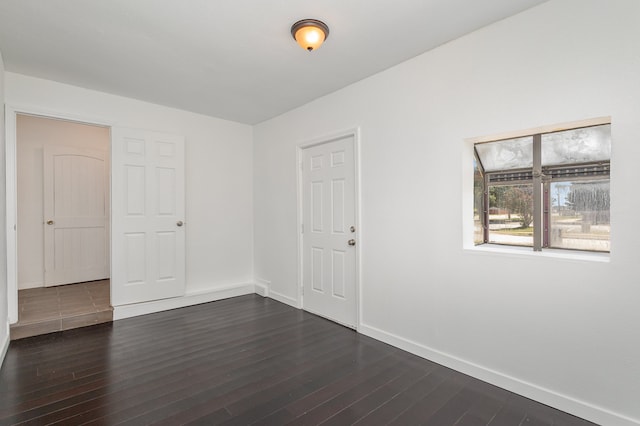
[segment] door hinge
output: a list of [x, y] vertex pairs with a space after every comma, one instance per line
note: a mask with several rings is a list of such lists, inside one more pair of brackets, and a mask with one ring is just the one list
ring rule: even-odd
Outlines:
[[304, 233], [304, 224], [301, 224], [301, 233]]
[[305, 170], [304, 169], [304, 163], [302, 162], [300, 162], [299, 165], [301, 171]]

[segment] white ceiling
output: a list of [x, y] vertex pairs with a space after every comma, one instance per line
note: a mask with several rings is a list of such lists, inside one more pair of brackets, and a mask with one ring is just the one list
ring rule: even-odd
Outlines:
[[[156, 103], [248, 124], [261, 122], [360, 80], [472, 31], [546, 1], [539, 0], [318, 0], [314, 2], [307, 0], [0, 0], [0, 46], [6, 70]], [[319, 19], [330, 25], [330, 36], [321, 49], [307, 53], [297, 45], [290, 35], [290, 26], [303, 17]]]

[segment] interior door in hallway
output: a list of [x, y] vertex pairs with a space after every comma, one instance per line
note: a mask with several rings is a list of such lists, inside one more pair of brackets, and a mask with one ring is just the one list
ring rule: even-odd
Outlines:
[[355, 200], [356, 194], [354, 146], [354, 136], [350, 135], [339, 139], [305, 148], [302, 153], [302, 220], [303, 224], [302, 245], [303, 305], [304, 309], [350, 327], [355, 327], [357, 318], [356, 281], [356, 217]]
[[45, 146], [43, 167], [44, 183], [44, 259], [45, 267], [44, 284], [49, 286], [109, 278], [108, 253], [108, 236], [107, 169], [106, 152], [68, 147], [53, 147]]
[[184, 295], [185, 289], [185, 189], [184, 140], [182, 136], [132, 129], [112, 128], [112, 149], [113, 172], [112, 181], [112, 270], [111, 285], [113, 306], [157, 300]]

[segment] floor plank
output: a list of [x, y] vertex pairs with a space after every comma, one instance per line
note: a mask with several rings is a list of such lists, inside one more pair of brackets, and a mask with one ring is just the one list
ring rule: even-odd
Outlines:
[[424, 424], [447, 425], [587, 425], [591, 423], [511, 393], [369, 338], [326, 320], [257, 295], [249, 295], [115, 322], [12, 341], [0, 373], [0, 425], [89, 424], [101, 425], [122, 424], [176, 424], [283, 425], [310, 424], [339, 425]]

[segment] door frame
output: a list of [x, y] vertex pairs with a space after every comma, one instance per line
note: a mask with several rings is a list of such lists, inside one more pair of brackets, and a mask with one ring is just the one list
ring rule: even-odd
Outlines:
[[296, 204], [297, 208], [297, 264], [298, 268], [297, 275], [296, 297], [297, 307], [304, 310], [303, 283], [304, 269], [304, 254], [302, 224], [303, 224], [304, 191], [302, 167], [305, 149], [332, 142], [349, 137], [353, 138], [354, 158], [354, 172], [355, 184], [354, 193], [355, 225], [357, 232], [357, 243], [355, 247], [355, 297], [356, 320], [355, 331], [359, 330], [362, 323], [361, 313], [361, 298], [362, 298], [360, 281], [361, 273], [361, 250], [363, 239], [361, 224], [360, 155], [360, 127], [352, 128], [298, 143], [296, 147], [296, 168], [297, 196]]
[[[83, 124], [107, 127], [112, 132], [113, 123], [98, 118], [83, 116], [56, 111], [47, 110], [31, 106], [25, 106], [5, 104], [5, 134], [6, 202], [6, 248], [6, 267], [8, 314], [10, 325], [18, 322], [18, 289], [17, 274], [18, 270], [17, 243], [17, 115], [28, 115], [50, 119], [55, 119]], [[109, 252], [111, 252], [111, 212], [109, 212]], [[110, 135], [108, 155], [111, 159], [113, 145], [112, 136]], [[113, 170], [113, 166], [110, 161], [109, 185], [111, 198], [111, 178]], [[110, 261], [109, 269], [110, 277], [112, 272]]]

